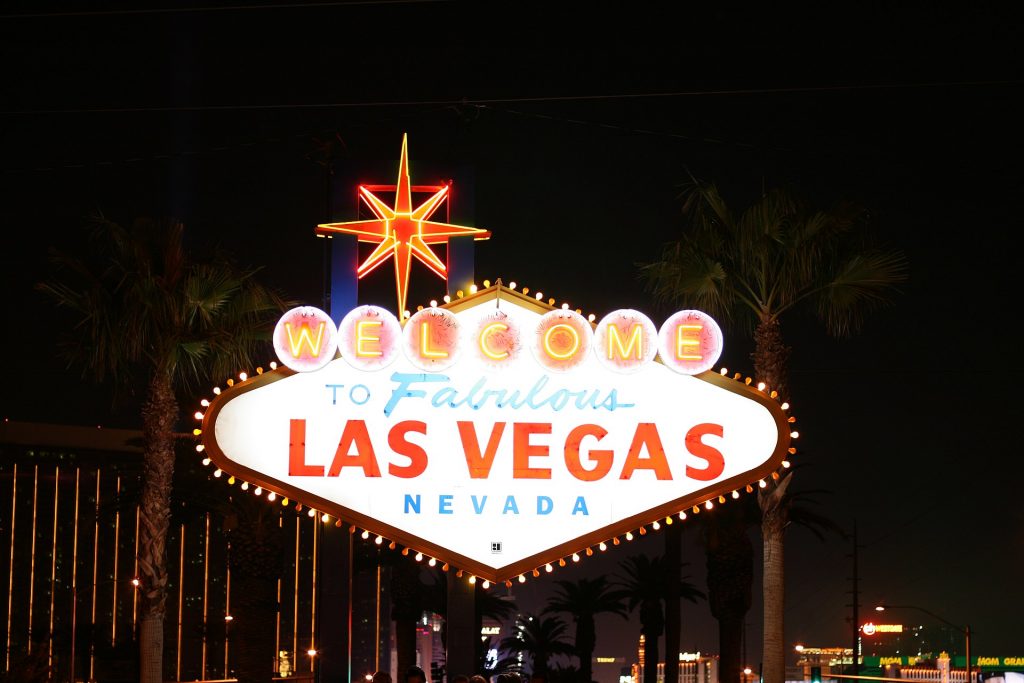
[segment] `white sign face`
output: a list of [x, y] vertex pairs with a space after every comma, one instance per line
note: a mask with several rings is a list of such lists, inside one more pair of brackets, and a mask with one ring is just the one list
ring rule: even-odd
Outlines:
[[[790, 442], [785, 416], [777, 403], [755, 389], [713, 373], [689, 375], [643, 356], [659, 339], [637, 339], [636, 360], [644, 365], [624, 371], [598, 354], [632, 355], [625, 332], [616, 336], [611, 351], [595, 343], [610, 336], [577, 327], [581, 318], [567, 311], [552, 312], [516, 293], [487, 290], [428, 318], [458, 336], [458, 359], [448, 363], [442, 355], [455, 339], [412, 328], [415, 316], [400, 333], [382, 324], [368, 327], [349, 346], [373, 354], [376, 342], [390, 337], [439, 361], [436, 368], [403, 352], [383, 363], [360, 366], [341, 357], [310, 373], [276, 370], [221, 393], [206, 413], [203, 434], [207, 452], [223, 470], [492, 581], [511, 578], [762, 478], [778, 467]], [[546, 342], [552, 355], [545, 360], [536, 355]], [[587, 351], [569, 359], [575, 344]], [[644, 318], [643, 329], [650, 335], [654, 327]]]

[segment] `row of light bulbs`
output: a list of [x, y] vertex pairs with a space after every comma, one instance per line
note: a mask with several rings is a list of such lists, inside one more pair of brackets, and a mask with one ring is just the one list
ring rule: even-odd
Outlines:
[[[552, 573], [555, 565], [566, 567], [569, 561], [576, 563], [581, 560], [581, 552], [589, 557], [593, 555], [595, 546], [601, 552], [607, 550], [609, 542], [615, 546], [620, 545], [620, 538], [616, 536], [562, 558], [554, 563], [547, 563], [517, 577], [518, 583], [526, 583], [528, 572], [534, 577], [539, 577], [541, 572]], [[374, 544], [381, 546], [387, 541], [390, 550], [397, 550], [397, 543], [364, 529], [359, 536], [366, 541], [374, 534]], [[712, 510], [716, 502], [714, 496], [700, 504], [693, 505], [689, 514], [698, 515], [702, 509]], [[425, 559], [430, 567], [434, 567], [440, 562], [437, 558], [424, 555], [422, 551], [415, 551], [414, 559], [419, 563]], [[319, 514], [322, 522], [329, 523], [331, 514], [307, 507], [307, 515], [313, 519]], [[753, 379], [734, 372], [732, 379], [753, 387]], [[267, 490], [267, 500], [272, 503], [279, 497], [277, 493]], [[661, 521], [655, 520], [649, 525], [654, 532], [661, 529]], [[689, 516], [687, 511], [681, 509], [677, 516], [680, 521], [685, 521]], [[767, 390], [765, 382], [758, 382], [755, 389], [764, 394]], [[622, 537], [628, 542], [635, 538], [634, 531], [627, 531]], [[646, 526], [642, 524], [635, 532], [642, 536], [648, 533]], [[755, 492], [754, 485], [749, 483], [742, 490], [748, 494]], [[288, 497], [281, 495], [281, 506], [288, 507], [291, 502]], [[758, 488], [763, 489], [768, 486], [767, 478], [757, 481]], [[252, 492], [257, 496], [262, 496], [264, 489], [260, 486], [256, 486]], [[730, 493], [731, 499], [740, 499], [741, 491], [737, 489]], [[248, 491], [251, 487], [249, 482], [243, 481], [240, 486], [241, 491]], [[727, 499], [724, 493], [717, 497], [717, 504], [725, 504]], [[246, 372], [240, 372], [239, 381], [244, 382], [250, 379]], [[213, 473], [214, 478], [221, 478], [225, 472], [218, 468]], [[471, 585], [477, 583], [477, 577], [471, 574], [466, 578]], [[675, 523], [671, 515], [664, 518], [665, 526]], [[788, 458], [782, 461], [783, 470], [792, 467]], [[729, 370], [723, 366], [719, 373], [724, 377], [729, 377]], [[475, 294], [479, 289], [473, 283], [469, 288], [469, 294]], [[780, 479], [780, 471], [771, 472], [771, 480]], [[236, 482], [236, 478], [230, 474], [226, 482], [233, 486]], [[772, 389], [767, 395], [773, 399], [778, 399], [778, 393]], [[205, 415], [198, 410], [193, 417], [201, 421]], [[302, 511], [303, 505], [297, 502], [293, 507], [297, 513]], [[482, 580], [482, 587], [487, 590], [492, 583], [488, 580]], [[401, 552], [403, 556], [408, 556], [412, 548], [404, 547]], [[210, 406], [210, 401], [204, 398], [200, 403], [203, 408]], [[799, 432], [794, 429], [790, 434], [791, 439], [799, 438]], [[788, 411], [790, 407], [786, 401], [781, 404], [782, 411]], [[203, 457], [203, 466], [210, 466], [210, 457]], [[213, 387], [213, 395], [220, 395], [221, 387]], [[508, 284], [509, 289], [515, 290], [518, 284], [513, 281]], [[787, 419], [788, 424], [794, 424], [796, 420], [791, 414]], [[201, 435], [202, 429], [197, 428], [192, 431], [196, 437]], [[456, 569], [456, 576], [461, 578], [465, 572], [461, 569]], [[534, 296], [539, 301], [543, 301], [543, 295], [538, 291]], [[450, 567], [448, 563], [442, 563], [442, 570], [448, 572]], [[230, 378], [225, 383], [230, 387], [234, 386], [235, 380]], [[464, 290], [457, 290], [457, 298], [464, 298]], [[352, 524], [348, 530], [354, 535], [358, 529]], [[336, 528], [344, 525], [340, 518], [335, 520]], [[484, 289], [491, 286], [490, 280], [483, 280]], [[205, 447], [198, 443], [196, 451], [202, 453]], [[272, 371], [277, 368], [277, 362], [269, 362]], [[529, 294], [530, 288], [524, 287], [520, 290], [524, 294]], [[264, 374], [263, 368], [256, 368], [257, 376]], [[790, 456], [796, 453], [795, 446], [788, 449]], [[452, 298], [445, 294], [444, 303], [450, 303]], [[513, 584], [512, 580], [507, 580], [504, 584], [510, 588]], [[587, 317], [592, 322], [597, 318], [593, 313]], [[548, 300], [548, 305], [555, 306], [554, 298]], [[430, 301], [430, 307], [438, 306], [436, 301]], [[568, 309], [569, 305], [563, 302], [562, 309]], [[407, 318], [410, 312], [404, 311]]]

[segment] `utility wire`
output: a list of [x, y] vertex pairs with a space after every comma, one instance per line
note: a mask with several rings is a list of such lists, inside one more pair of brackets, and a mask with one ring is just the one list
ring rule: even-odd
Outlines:
[[462, 99], [416, 100], [389, 100], [342, 102], [215, 105], [95, 107], [90, 108], [3, 110], [0, 114], [6, 115], [82, 114], [97, 113], [157, 113], [280, 110], [293, 110], [431, 106], [486, 105], [498, 104], [601, 101], [693, 97], [791, 94], [858, 91], [1019, 85], [1024, 84], [1024, 79], [1009, 80], [928, 82], [876, 84], [733, 89], [579, 95]]
[[246, 10], [281, 9], [305, 9], [321, 7], [363, 6], [382, 5], [419, 4], [450, 2], [455, 0], [350, 0], [335, 2], [306, 2], [279, 4], [263, 4], [164, 8], [103, 10], [33, 13], [20, 13], [0, 15], [0, 20], [76, 17], [132, 15], [215, 12]]

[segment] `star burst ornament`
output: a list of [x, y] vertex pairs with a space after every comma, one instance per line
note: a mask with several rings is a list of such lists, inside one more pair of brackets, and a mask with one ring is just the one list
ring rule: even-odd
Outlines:
[[389, 206], [365, 187], [360, 186], [359, 195], [377, 218], [368, 220], [321, 224], [317, 226], [316, 233], [320, 235], [345, 234], [357, 235], [358, 241], [376, 243], [374, 250], [357, 268], [357, 276], [360, 280], [390, 258], [394, 260], [399, 317], [404, 319], [411, 261], [414, 257], [442, 279], [447, 279], [447, 266], [431, 249], [430, 244], [447, 244], [449, 238], [471, 236], [477, 240], [489, 239], [491, 232], [481, 229], [438, 222], [429, 219], [448, 197], [449, 186], [445, 186], [414, 209], [412, 205], [412, 188], [410, 180], [407, 147], [407, 134], [403, 134], [403, 138], [394, 206]]

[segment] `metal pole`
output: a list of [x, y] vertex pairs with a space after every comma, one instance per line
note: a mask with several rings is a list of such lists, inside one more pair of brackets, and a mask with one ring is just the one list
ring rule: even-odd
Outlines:
[[971, 660], [971, 641], [970, 626], [966, 625], [964, 630], [965, 636], [966, 673], [966, 683], [973, 683]]
[[852, 585], [852, 622], [853, 654], [852, 659], [853, 666], [852, 670], [854, 677], [859, 676], [860, 672], [860, 636], [859, 611], [858, 544], [857, 525], [854, 519], [853, 528], [853, 547], [852, 558], [853, 562]]

